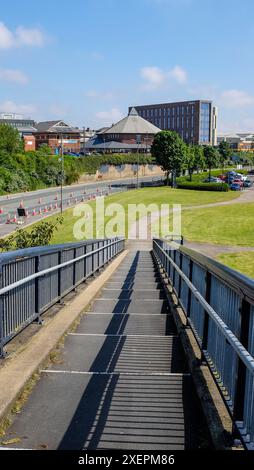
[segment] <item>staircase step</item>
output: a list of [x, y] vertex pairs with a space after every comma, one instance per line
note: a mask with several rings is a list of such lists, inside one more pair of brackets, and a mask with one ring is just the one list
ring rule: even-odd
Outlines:
[[150, 299], [148, 300], [166, 299], [166, 295], [164, 291], [165, 290], [153, 289], [152, 289], [145, 291], [141, 289], [136, 291], [131, 289], [110, 289], [104, 288], [100, 293], [100, 297], [106, 299], [116, 299], [129, 300], [127, 299], [136, 300], [145, 300]]
[[99, 313], [143, 313], [156, 314], [169, 313], [169, 306], [166, 300], [130, 300], [114, 300], [101, 299], [95, 300], [92, 306], [92, 311]]
[[171, 315], [150, 316], [147, 322], [147, 318], [141, 315], [116, 314], [99, 314], [93, 313], [91, 314], [87, 314], [82, 318], [79, 326], [77, 332], [80, 333], [103, 334], [136, 335], [168, 335], [177, 333], [173, 318]]
[[95, 372], [100, 373], [104, 372], [147, 373], [181, 373], [186, 371], [186, 365], [182, 353], [179, 338], [172, 336], [159, 337], [153, 336], [105, 336], [72, 334], [67, 336], [60, 363], [52, 366], [51, 370], [65, 370], [83, 372]]

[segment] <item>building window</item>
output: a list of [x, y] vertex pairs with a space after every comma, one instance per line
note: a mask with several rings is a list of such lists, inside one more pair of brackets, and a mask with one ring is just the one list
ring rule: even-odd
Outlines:
[[170, 128], [170, 116], [168, 119], [168, 128]]

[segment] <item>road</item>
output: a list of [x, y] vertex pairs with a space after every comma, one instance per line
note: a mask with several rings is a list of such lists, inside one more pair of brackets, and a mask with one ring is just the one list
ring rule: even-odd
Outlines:
[[[51, 213], [57, 213], [60, 209], [60, 187], [55, 188], [49, 188], [40, 190], [9, 195], [0, 196], [0, 237], [7, 235], [14, 231], [17, 225], [15, 217], [17, 214], [17, 209], [21, 204], [25, 208], [28, 215], [28, 223], [42, 219], [46, 217]], [[132, 184], [136, 184], [136, 178], [130, 178], [126, 179], [122, 179], [79, 184], [63, 187], [63, 209], [73, 206], [78, 202], [91, 199], [94, 195], [107, 195], [107, 194], [126, 190], [126, 185]], [[139, 177], [139, 182], [145, 182], [162, 180], [160, 176]], [[6, 223], [9, 219], [10, 223]]]

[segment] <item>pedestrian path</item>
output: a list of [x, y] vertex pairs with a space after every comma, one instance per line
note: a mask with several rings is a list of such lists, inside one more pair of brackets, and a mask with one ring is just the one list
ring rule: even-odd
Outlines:
[[83, 317], [76, 331], [67, 336], [60, 360], [41, 373], [41, 377], [28, 401], [8, 431], [4, 441], [16, 441], [8, 447], [36, 449], [73, 449], [171, 450], [197, 448], [199, 419], [197, 405], [191, 379], [177, 334], [172, 315], [162, 287], [160, 275], [149, 251], [131, 251], [127, 256]]

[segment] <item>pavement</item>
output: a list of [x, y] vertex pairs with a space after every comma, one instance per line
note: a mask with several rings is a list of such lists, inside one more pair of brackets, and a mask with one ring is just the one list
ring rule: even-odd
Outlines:
[[161, 277], [149, 250], [135, 250], [135, 244], [130, 241], [129, 252], [95, 297], [89, 308], [85, 308], [84, 314], [77, 329], [67, 334], [64, 346], [58, 359], [48, 367], [41, 370], [41, 377], [20, 413], [16, 415], [2, 442], [3, 448], [69, 450], [95, 449], [168, 450], [198, 449], [200, 444], [201, 419], [192, 381], [173, 319], [161, 282]]

